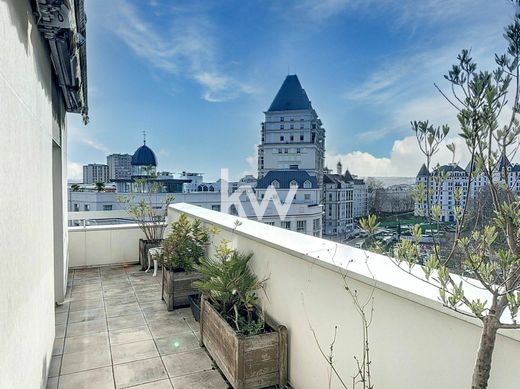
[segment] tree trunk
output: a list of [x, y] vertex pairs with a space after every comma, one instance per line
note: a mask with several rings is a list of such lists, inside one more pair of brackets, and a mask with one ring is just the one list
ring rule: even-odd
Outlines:
[[495, 345], [496, 336], [498, 328], [498, 320], [493, 316], [486, 316], [483, 321], [484, 326], [482, 332], [480, 344], [474, 369], [471, 389], [486, 389], [488, 386], [492, 361], [492, 357]]

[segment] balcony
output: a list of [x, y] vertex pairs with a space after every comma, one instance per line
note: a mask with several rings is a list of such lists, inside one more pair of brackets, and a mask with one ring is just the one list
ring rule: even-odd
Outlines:
[[212, 362], [204, 350], [199, 347], [199, 325], [193, 318], [190, 309], [181, 309], [174, 312], [167, 312], [161, 298], [160, 278], [140, 270], [140, 266], [117, 265], [69, 270], [69, 293], [64, 304], [56, 308], [56, 332], [47, 387], [65, 389], [130, 387], [137, 388], [227, 388], [227, 384], [218, 371], [213, 368]]
[[[344, 245], [186, 204], [171, 205], [168, 212], [168, 222], [176, 220], [181, 212], [220, 229], [214, 238], [214, 245], [226, 238], [235, 249], [254, 253], [252, 268], [260, 278], [268, 278], [265, 296], [261, 294], [264, 309], [276, 321], [289, 328], [289, 381], [294, 388], [328, 388], [328, 366], [318, 349], [313, 330], [320, 345], [327, 350], [334, 336], [335, 327], [338, 327], [334, 353], [335, 366], [348, 380], [356, 371], [354, 356], [359, 356], [362, 347], [362, 327], [352, 301], [345, 292], [343, 275], [351, 288], [363, 298], [374, 294], [374, 318], [370, 328], [372, 382], [383, 388], [469, 388], [480, 329], [478, 322], [445, 308], [438, 300], [436, 290], [399, 269], [385, 257]], [[60, 357], [53, 358], [54, 375], [58, 374], [61, 387], [77, 377], [81, 382], [91, 382], [93, 371], [105, 377], [108, 386], [141, 385], [145, 381], [174, 388], [220, 388], [224, 384], [218, 372], [211, 369], [205, 351], [197, 346], [198, 327], [186, 309], [167, 313], [160, 297], [158, 280], [132, 266], [120, 265], [137, 261], [137, 240], [140, 233], [136, 225], [69, 227], [69, 266], [80, 266], [70, 272], [70, 302], [57, 309], [57, 338], [55, 348], [61, 350], [61, 370], [58, 370]], [[507, 360], [520, 355], [520, 335], [518, 331], [501, 331], [493, 359], [490, 388], [512, 388], [518, 387], [515, 372], [507, 368]], [[70, 343], [86, 344], [84, 359], [75, 362], [73, 357], [67, 356], [67, 339]], [[107, 366], [71, 373], [71, 367], [102, 358]], [[91, 343], [73, 340], [92, 337], [92, 330], [103, 344], [96, 351], [87, 347]], [[96, 324], [76, 324], [73, 321], [91, 317]], [[341, 387], [333, 377], [331, 388]], [[205, 386], [196, 386], [193, 382], [202, 379]], [[483, 294], [479, 289], [468, 293]], [[197, 370], [183, 370], [183, 365]]]

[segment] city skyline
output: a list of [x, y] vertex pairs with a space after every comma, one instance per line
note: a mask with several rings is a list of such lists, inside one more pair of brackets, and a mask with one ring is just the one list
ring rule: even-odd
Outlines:
[[[147, 142], [157, 153], [159, 169], [176, 172], [187, 170], [203, 172], [209, 180], [216, 179], [221, 167], [228, 167], [234, 179], [246, 173], [256, 174], [256, 148], [262, 117], [287, 73], [297, 74], [320, 115], [326, 130], [326, 164], [332, 169], [340, 158], [344, 167], [362, 176], [414, 176], [422, 163], [409, 127], [410, 120], [428, 119], [436, 124], [454, 124], [455, 114], [433, 86], [434, 81], [444, 86], [442, 77], [462, 48], [472, 48], [474, 56], [484, 69], [492, 67], [493, 52], [503, 52], [504, 42], [494, 39], [500, 33], [511, 9], [506, 1], [470, 3], [464, 0], [456, 3], [425, 1], [410, 7], [410, 1], [384, 3], [345, 1], [284, 3], [284, 9], [274, 4], [253, 2], [245, 5], [226, 1], [217, 8], [207, 3], [133, 2], [114, 1], [109, 3], [94, 1], [87, 3], [89, 22], [89, 94], [91, 123], [85, 128], [78, 118], [70, 118], [69, 178], [79, 178], [83, 164], [106, 161], [106, 155], [113, 153], [133, 153], [142, 143], [142, 131], [147, 130]], [[460, 19], [469, 3], [477, 10], [472, 20]], [[456, 35], [460, 28], [464, 28], [464, 36]], [[449, 157], [447, 151], [443, 156], [446, 163]], [[416, 158], [417, 166], [409, 163]]]

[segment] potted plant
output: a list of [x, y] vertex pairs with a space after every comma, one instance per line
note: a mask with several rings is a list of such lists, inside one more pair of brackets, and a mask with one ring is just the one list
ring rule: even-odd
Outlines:
[[172, 223], [168, 236], [162, 241], [161, 245], [162, 251], [161, 255], [162, 269], [162, 299], [166, 302], [168, 311], [178, 307], [190, 305], [189, 296], [197, 293], [192, 284], [193, 281], [197, 280], [202, 276], [194, 268], [205, 255], [213, 232], [212, 230], [203, 226], [198, 218], [191, 223], [186, 214], [181, 214], [176, 222]]
[[245, 254], [229, 248], [225, 241], [217, 249], [215, 258], [204, 258], [195, 268], [202, 274], [202, 278], [194, 283], [201, 292], [200, 342], [208, 351], [227, 379], [235, 389], [247, 389], [262, 388], [273, 385], [283, 388], [287, 382], [287, 330], [285, 326], [279, 325], [265, 315], [258, 305], [257, 291], [263, 288], [265, 281], [260, 281], [248, 266], [253, 254]]
[[145, 239], [139, 239], [139, 262], [143, 271], [148, 265], [148, 252], [150, 248], [159, 247], [162, 240], [166, 225], [165, 221], [168, 207], [174, 200], [174, 196], [162, 194], [160, 185], [145, 179], [136, 179], [136, 187], [142, 190], [138, 193], [133, 193], [127, 196], [118, 196], [117, 200], [122, 203], [126, 204], [128, 213], [133, 217], [145, 235]]

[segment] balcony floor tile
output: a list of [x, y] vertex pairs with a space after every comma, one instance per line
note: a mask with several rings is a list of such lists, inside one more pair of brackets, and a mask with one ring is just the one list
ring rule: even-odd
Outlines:
[[199, 324], [194, 320], [189, 307], [169, 312], [161, 298], [161, 276], [153, 277], [151, 272], [145, 273], [137, 266], [118, 266], [72, 270], [69, 275], [69, 287], [65, 303], [56, 307], [56, 336], [47, 387], [55, 389], [82, 388], [111, 389], [129, 387], [136, 389], [184, 389], [229, 388], [219, 372], [213, 368], [212, 362], [204, 349], [200, 348], [198, 338]]

